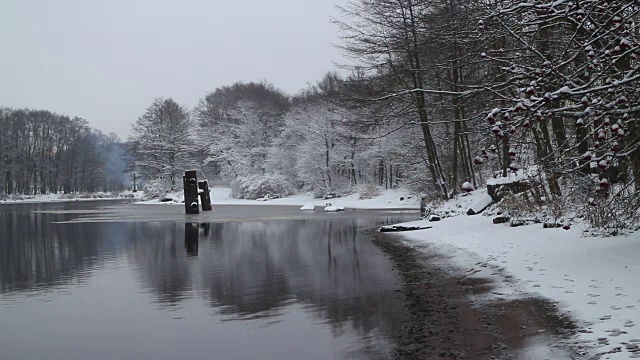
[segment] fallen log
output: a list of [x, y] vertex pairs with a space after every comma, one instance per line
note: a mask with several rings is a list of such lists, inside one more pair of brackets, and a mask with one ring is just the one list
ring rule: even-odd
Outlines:
[[433, 227], [429, 226], [411, 226], [395, 225], [391, 225], [389, 226], [384, 226], [380, 227], [379, 231], [382, 232], [397, 232], [412, 231], [419, 230], [430, 229]]

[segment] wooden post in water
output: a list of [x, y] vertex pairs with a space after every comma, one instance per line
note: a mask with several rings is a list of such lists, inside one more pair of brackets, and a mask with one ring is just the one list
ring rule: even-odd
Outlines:
[[205, 180], [198, 182], [199, 193], [201, 205], [203, 211], [208, 211], [212, 210], [210, 195], [209, 191], [208, 182]]
[[198, 192], [198, 188], [197, 175], [195, 170], [189, 170], [191, 171], [186, 171], [183, 177], [184, 199], [185, 201], [185, 214], [199, 214]]

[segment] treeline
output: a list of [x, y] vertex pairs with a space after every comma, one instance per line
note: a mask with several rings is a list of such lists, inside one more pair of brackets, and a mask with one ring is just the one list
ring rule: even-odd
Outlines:
[[[269, 195], [285, 195], [298, 190], [310, 190], [321, 196], [331, 193], [344, 193], [356, 186], [372, 184], [392, 188], [406, 178], [407, 169], [415, 168], [403, 158], [417, 140], [408, 130], [389, 133], [387, 126], [366, 120], [375, 109], [362, 108], [344, 98], [346, 82], [334, 73], [328, 73], [321, 81], [292, 97], [266, 82], [239, 83], [218, 88], [201, 100], [195, 109], [190, 110], [180, 106], [171, 99], [156, 99], [134, 126], [131, 142], [137, 168], [149, 181], [165, 177], [167, 187], [180, 185], [177, 180], [184, 169], [197, 167], [206, 177], [232, 185], [237, 196], [253, 198]], [[405, 149], [402, 141], [408, 141]]]
[[89, 127], [86, 120], [76, 117], [72, 118], [42, 110], [0, 108], [0, 194], [32, 194], [90, 192], [123, 190], [125, 185], [125, 149], [115, 134], [105, 135]]

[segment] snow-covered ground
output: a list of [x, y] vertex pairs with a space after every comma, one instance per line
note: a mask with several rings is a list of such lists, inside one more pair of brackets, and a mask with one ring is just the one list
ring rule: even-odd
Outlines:
[[[604, 352], [603, 359], [617, 359], [640, 358], [640, 286], [640, 234], [607, 238], [583, 237], [581, 225], [574, 224], [570, 231], [559, 228], [545, 229], [539, 224], [510, 228], [508, 224], [492, 224], [492, 217], [479, 215], [470, 216], [462, 215], [433, 222], [422, 220], [401, 225], [430, 225], [433, 229], [404, 232], [399, 236], [412, 245], [439, 252], [444, 255], [445, 261], [440, 265], [454, 267], [462, 274], [495, 278], [497, 287], [488, 298], [477, 300], [489, 300], [493, 297], [517, 297], [540, 295], [557, 302], [560, 309], [569, 313], [578, 323], [580, 331], [573, 345], [584, 344], [590, 355]], [[443, 205], [443, 209], [462, 214], [473, 202], [484, 194], [484, 190], [478, 190], [468, 196], [462, 197]], [[505, 275], [511, 275], [514, 281], [504, 282]]]
[[84, 201], [107, 200], [117, 200], [129, 198], [134, 198], [138, 199], [142, 197], [143, 193], [139, 192], [134, 193], [130, 191], [124, 191], [117, 194], [107, 193], [83, 194], [57, 194], [35, 195], [23, 195], [12, 198], [0, 200], [0, 204], [33, 203], [59, 202], [74, 201]]
[[[371, 199], [360, 199], [358, 194], [328, 200], [322, 199], [314, 199], [311, 194], [302, 194], [294, 195], [279, 199], [266, 200], [266, 201], [255, 200], [233, 199], [231, 196], [231, 189], [227, 188], [211, 188], [210, 196], [213, 205], [292, 205], [301, 206], [312, 203], [316, 206], [324, 206], [329, 203], [347, 208], [358, 209], [419, 209], [419, 199], [411, 194], [407, 191], [399, 189], [393, 189], [382, 191], [380, 195]], [[175, 204], [183, 205], [183, 194], [178, 193], [167, 196], [173, 200], [165, 203], [161, 202], [157, 199], [138, 202], [138, 204]]]

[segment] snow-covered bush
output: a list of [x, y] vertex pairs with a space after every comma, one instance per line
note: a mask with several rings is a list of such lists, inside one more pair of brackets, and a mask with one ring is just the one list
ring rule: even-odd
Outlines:
[[118, 192], [108, 192], [110, 193], [102, 192], [80, 192], [78, 193], [74, 193], [60, 194], [59, 199], [69, 200], [78, 199], [108, 199], [120, 197]]
[[380, 189], [378, 186], [374, 185], [366, 185], [359, 190], [359, 199], [370, 199], [375, 197], [379, 195], [379, 191]]
[[25, 197], [20, 195], [14, 194], [10, 195], [4, 194], [0, 194], [0, 201], [11, 200], [15, 201], [20, 200], [25, 200]]
[[[598, 194], [598, 196], [588, 198], [580, 213], [584, 216], [591, 228], [589, 232], [597, 236], [614, 236], [622, 233], [626, 233], [640, 229], [640, 210], [640, 199], [636, 196], [631, 196], [627, 194], [623, 194], [625, 190], [615, 189], [610, 192], [616, 191], [613, 195], [603, 194]], [[628, 192], [632, 190], [626, 190]]]
[[509, 216], [510, 218], [519, 220], [528, 219], [526, 220], [544, 221], [549, 220], [554, 222], [559, 220], [554, 210], [535, 200], [535, 195], [530, 191], [524, 191], [526, 192], [516, 193], [516, 194], [509, 192], [504, 195], [501, 201], [498, 205], [498, 212]]
[[[171, 187], [170, 181], [165, 178], [156, 179], [150, 180], [146, 183], [143, 189], [144, 194], [143, 199], [152, 199], [157, 198], [161, 199], [165, 196]], [[175, 192], [183, 192], [182, 179], [176, 181]]]
[[352, 188], [332, 188], [326, 189], [319, 187], [309, 186], [309, 188], [312, 193], [314, 198], [318, 198], [329, 199], [345, 197], [350, 195], [354, 192]]
[[234, 197], [242, 199], [276, 198], [287, 196], [294, 193], [294, 188], [287, 180], [285, 176], [278, 174], [267, 174], [265, 175], [255, 175], [238, 178], [231, 183]]

